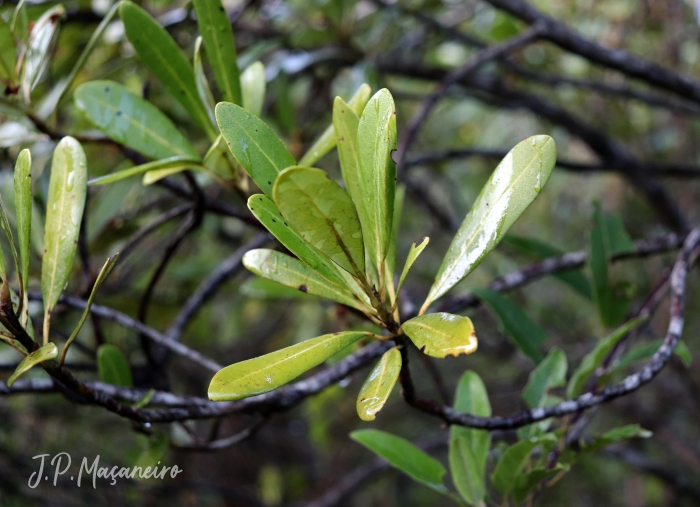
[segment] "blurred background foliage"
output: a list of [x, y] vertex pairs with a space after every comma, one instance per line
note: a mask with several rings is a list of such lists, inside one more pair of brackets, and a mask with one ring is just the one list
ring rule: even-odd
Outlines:
[[[79, 489], [69, 482], [29, 489], [26, 483], [36, 464], [31, 456], [67, 451], [77, 460], [99, 454], [103, 463], [128, 466], [146, 448], [146, 438], [129, 422], [98, 408], [73, 404], [58, 393], [0, 396], [0, 505], [179, 505], [183, 506], [300, 505], [322, 494], [355, 468], [375, 459], [346, 435], [359, 427], [378, 427], [420, 443], [439, 439], [447, 432], [438, 420], [409, 409], [396, 390], [374, 423], [360, 423], [355, 413], [355, 400], [363, 375], [354, 375], [287, 412], [273, 416], [251, 439], [216, 453], [177, 449], [194, 436], [230, 435], [250, 424], [254, 417], [237, 415], [214, 422], [176, 423], [155, 428], [169, 435], [171, 447], [163, 459], [185, 470], [176, 480], [129, 482]], [[459, 67], [478, 51], [465, 38], [494, 44], [522, 31], [525, 24], [484, 2], [468, 0], [400, 0], [396, 2], [337, 0], [236, 0], [224, 3], [233, 24], [241, 70], [259, 59], [265, 64], [267, 85], [263, 116], [298, 159], [330, 122], [333, 97], [348, 98], [362, 82], [390, 89], [396, 100], [399, 134], [444, 71]], [[700, 469], [700, 375], [675, 357], [659, 378], [641, 391], [596, 409], [590, 432], [637, 422], [655, 434], [651, 439], [631, 441], [583, 460], [537, 499], [537, 505], [623, 505], [636, 506], [699, 505]], [[643, 161], [692, 165], [700, 163], [698, 105], [670, 108], [565, 82], [567, 78], [643, 93], [649, 87], [543, 41], [516, 52], [512, 59], [533, 74], [528, 78], [492, 62], [478, 73], [566, 111], [608, 136]], [[183, 342], [226, 365], [305, 339], [357, 325], [357, 317], [338, 306], [309, 297], [277, 300], [261, 289], [250, 273], [241, 271], [224, 285], [187, 328]], [[691, 0], [537, 0], [534, 5], [605, 47], [624, 49], [686, 75], [700, 78], [700, 5]], [[595, 201], [605, 213], [619, 217], [632, 239], [650, 238], [670, 230], [649, 199], [617, 171], [577, 172], [557, 168], [545, 190], [513, 228], [514, 235], [536, 239], [564, 251], [588, 250]], [[560, 160], [598, 164], [598, 155], [568, 126], [505, 99], [495, 89], [458, 86], [452, 88], [427, 120], [410, 154], [470, 148], [505, 150], [533, 134], [549, 134], [556, 140]], [[401, 224], [399, 259], [404, 259], [411, 243], [427, 235], [432, 239], [406, 283], [406, 294], [417, 303], [426, 294], [454, 232], [498, 161], [498, 157], [459, 157], [410, 165], [400, 177], [408, 188]], [[137, 178], [90, 189], [83, 245], [90, 262], [80, 265], [66, 293], [86, 297], [91, 276], [108, 255], [123, 249], [143, 227], [185, 201], [165, 185], [143, 186]], [[152, 328], [166, 329], [187, 297], [220, 262], [257, 233], [255, 225], [224, 213], [208, 212], [180, 246], [155, 289], [146, 320]], [[468, 312], [480, 336], [478, 353], [436, 363], [447, 393], [453, 393], [458, 378], [467, 368], [477, 371], [486, 384], [494, 414], [509, 415], [526, 407], [520, 395], [534, 364], [513, 347], [490, 309], [483, 305]], [[560, 346], [573, 366], [606, 334], [594, 304], [554, 277], [546, 277], [508, 294], [547, 333], [541, 351]], [[37, 123], [0, 104], [0, 190], [9, 208], [14, 161], [23, 146], [32, 149], [38, 215], [48, 186], [48, 166], [58, 133], [94, 135], [94, 128], [75, 106], [70, 89], [54, 113]], [[111, 22], [75, 82], [114, 79], [166, 112], [201, 154], [210, 146], [205, 135], [134, 53], [118, 17]], [[71, 357], [82, 379], [97, 378], [93, 352], [100, 343], [114, 343], [130, 358], [135, 385], [204, 397], [210, 377], [194, 365], [173, 355], [166, 372], [151, 372], [137, 333], [97, 317], [85, 328]], [[178, 215], [141, 240], [102, 287], [97, 302], [135, 316], [146, 286], [183, 218]], [[110, 4], [109, 0], [68, 0], [48, 68], [31, 97], [35, 112], [67, 75]], [[392, 470], [374, 473], [345, 503], [354, 506], [449, 505], [449, 501]], [[624, 282], [632, 310], [638, 308], [672, 264], [674, 253], [612, 264], [613, 282]], [[139, 4], [157, 18], [190, 58], [198, 31], [191, 3], [185, 1], [145, 0]], [[460, 293], [534, 261], [505, 242], [454, 293]], [[129, 167], [128, 153], [111, 143], [84, 142], [91, 178]], [[698, 186], [690, 179], [663, 178], [663, 186], [690, 223], [698, 223]], [[690, 275], [685, 341], [692, 354], [700, 348], [696, 273]], [[197, 175], [206, 197], [247, 213], [243, 197]], [[413, 353], [415, 383], [420, 394], [441, 397], [429, 368]], [[645, 343], [663, 336], [668, 317], [666, 302], [634, 339]], [[19, 356], [12, 348], [0, 348], [0, 376], [9, 376]], [[71, 330], [80, 314], [67, 308], [53, 320], [56, 329]], [[29, 1], [26, 8], [30, 25], [57, 3]], [[318, 164], [339, 179], [338, 155], [331, 153]], [[9, 19], [17, 3], [0, 2], [0, 17]], [[38, 255], [43, 234], [36, 230], [34, 243]], [[171, 179], [184, 189], [182, 174]], [[432, 453], [444, 461], [446, 448]]]

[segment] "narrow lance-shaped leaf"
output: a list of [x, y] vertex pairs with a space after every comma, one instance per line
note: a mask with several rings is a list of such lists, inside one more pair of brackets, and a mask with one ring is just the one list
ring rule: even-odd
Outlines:
[[547, 339], [547, 333], [531, 319], [525, 311], [498, 292], [484, 288], [474, 288], [470, 290], [491, 308], [496, 315], [506, 335], [521, 352], [538, 364], [542, 360], [542, 355], [538, 348], [539, 344]]
[[21, 323], [25, 326], [28, 316], [28, 308], [27, 287], [29, 275], [30, 245], [31, 228], [32, 200], [31, 153], [25, 148], [20, 153], [16, 162], [14, 176], [15, 214], [18, 237], [20, 263], [19, 270], [21, 283], [20, 292], [22, 299]]
[[625, 439], [636, 438], [648, 438], [652, 436], [652, 432], [642, 428], [639, 424], [632, 424], [613, 429], [602, 435], [597, 435], [591, 440], [585, 441], [582, 438], [577, 447], [567, 447], [563, 449], [559, 461], [573, 463], [607, 446]]
[[212, 380], [208, 392], [209, 398], [214, 401], [222, 401], [235, 400], [271, 391], [289, 382], [305, 372], [317, 366], [342, 350], [348, 347], [369, 334], [362, 332], [342, 332], [322, 336], [302, 342], [266, 355], [231, 365], [219, 371]]
[[85, 154], [79, 142], [71, 137], [66, 137], [57, 144], [53, 155], [46, 211], [44, 246], [41, 281], [45, 315], [44, 320], [44, 343], [48, 343], [50, 315], [68, 280], [73, 264], [86, 196], [87, 166]]
[[349, 436], [361, 444], [399, 470], [405, 473], [415, 480], [429, 487], [442, 493], [447, 491], [443, 483], [443, 477], [446, 472], [440, 462], [423, 451], [410, 442], [400, 437], [375, 429], [353, 431]]
[[336, 96], [333, 109], [333, 127], [336, 134], [337, 144], [342, 176], [347, 191], [358, 209], [362, 202], [362, 195], [359, 178], [359, 166], [357, 132], [359, 122], [359, 118], [348, 104], [345, 103], [342, 98]]
[[371, 421], [375, 419], [378, 412], [383, 408], [397, 381], [402, 365], [401, 353], [397, 348], [393, 348], [385, 353], [366, 379], [359, 392], [356, 404], [357, 413], [362, 421]]
[[16, 80], [15, 70], [17, 54], [14, 38], [9, 24], [7, 24], [0, 16], [0, 78], [14, 84]]
[[344, 282], [340, 279], [335, 265], [316, 249], [311, 246], [289, 225], [277, 206], [269, 197], [261, 194], [255, 194], [248, 199], [248, 207], [256, 218], [291, 252], [329, 281], [340, 286], [344, 286]]
[[473, 353], [477, 348], [478, 343], [473, 324], [469, 318], [445, 313], [434, 313], [416, 317], [406, 322], [401, 326], [404, 332], [421, 352], [433, 357], [444, 358], [448, 355], [454, 356]]
[[10, 226], [4, 204], [0, 196], [0, 224], [6, 235], [6, 237], [10, 246], [15, 267], [18, 271], [18, 275], [21, 287], [24, 286], [23, 275], [21, 269], [21, 262], [12, 230]]
[[90, 313], [90, 310], [95, 296], [99, 288], [118, 260], [119, 254], [117, 254], [109, 258], [108, 258], [100, 271], [89, 296], [86, 307], [77, 325], [62, 348], [59, 361], [59, 366], [64, 363], [68, 350], [82, 328]]
[[195, 80], [198, 94], [206, 111], [212, 125], [216, 125], [215, 114], [214, 116], [215, 101], [205, 75], [201, 55], [201, 49], [202, 39], [201, 36], [196, 39], [195, 43], [193, 64], [195, 76]]
[[355, 208], [347, 192], [323, 170], [296, 166], [288, 168], [279, 175], [273, 188], [273, 198], [288, 223], [310, 244], [317, 248], [341, 267], [359, 279], [363, 279], [365, 268], [363, 236]]
[[[639, 362], [647, 361], [653, 357], [654, 355], [663, 344], [664, 339], [659, 339], [651, 342], [640, 345], [631, 349], [612, 366], [609, 373], [615, 373], [623, 369]], [[684, 366], [689, 367], [692, 362], [692, 356], [688, 347], [683, 340], [680, 340], [674, 350], [674, 354], [683, 362]]]
[[26, 0], [20, 0], [17, 4], [12, 17], [10, 26], [14, 37], [23, 42], [26, 43], [28, 39], [28, 22]]
[[110, 174], [94, 178], [88, 181], [88, 186], [96, 186], [114, 183], [130, 177], [141, 175], [151, 172], [164, 171], [164, 170], [181, 171], [191, 168], [194, 169], [203, 169], [204, 165], [200, 160], [179, 156], [171, 157], [142, 164]]
[[153, 105], [134, 94], [121, 84], [110, 81], [92, 81], [76, 88], [75, 99], [77, 107], [84, 112], [88, 119], [112, 139], [150, 158], [161, 159], [177, 156], [192, 159], [199, 159], [198, 155], [187, 139], [163, 113]]
[[243, 108], [251, 114], [257, 117], [262, 116], [262, 111], [266, 89], [266, 79], [264, 66], [261, 62], [257, 61], [244, 70], [241, 75], [242, 103]]
[[478, 506], [483, 505], [483, 500], [486, 491], [483, 473], [480, 474], [480, 466], [472, 448], [468, 440], [461, 436], [450, 439], [449, 446], [449, 462], [451, 474], [456, 487], [461, 496], [469, 505]]
[[285, 146], [271, 129], [264, 122], [241, 107], [231, 103], [218, 103], [215, 112], [218, 125], [225, 140], [233, 155], [262, 191], [268, 195], [272, 195], [273, 185], [279, 173], [287, 167], [293, 166], [296, 162]]
[[501, 240], [511, 226], [539, 194], [551, 175], [556, 159], [556, 150], [554, 140], [548, 136], [534, 136], [516, 145], [499, 164], [486, 184], [461, 225], [449, 248], [421, 311], [422, 314], [433, 301], [439, 298], [468, 275]]
[[246, 253], [243, 258], [243, 263], [246, 268], [258, 275], [304, 292], [326, 298], [339, 303], [361, 310], [366, 309], [349, 291], [331, 282], [324, 278], [306, 264], [281, 252], [265, 249], [255, 249]]
[[[516, 479], [525, 467], [526, 464], [532, 451], [541, 443], [542, 439], [534, 438], [520, 441], [509, 447], [504, 453], [498, 462], [494, 471], [491, 476], [492, 483], [495, 490], [507, 497], [516, 485]], [[550, 435], [546, 438], [553, 439], [554, 435]]]
[[25, 373], [38, 364], [42, 362], [56, 358], [58, 354], [58, 349], [54, 343], [47, 343], [35, 351], [25, 357], [19, 364], [13, 373], [7, 381], [7, 386], [11, 387], [20, 376]]
[[[334, 123], [331, 123], [306, 153], [299, 162], [299, 165], [306, 166], [312, 166], [326, 154], [332, 150], [337, 145], [337, 135], [335, 129]], [[362, 84], [348, 102], [348, 105], [353, 111], [358, 118], [361, 115], [371, 95], [371, 89], [369, 85]], [[356, 128], [354, 133], [356, 135]]]
[[547, 393], [550, 388], [563, 386], [566, 382], [567, 362], [566, 356], [562, 350], [557, 347], [553, 347], [548, 354], [529, 375], [528, 382], [523, 392], [523, 398], [530, 408], [537, 408], [545, 406], [547, 398]]
[[122, 351], [116, 346], [109, 344], [102, 344], [97, 351], [97, 360], [98, 372], [102, 381], [109, 384], [125, 387], [133, 387], [133, 382], [130, 366], [126, 357]]
[[125, 0], [121, 4], [119, 10], [124, 26], [127, 37], [142, 60], [158, 78], [171, 95], [187, 110], [190, 115], [205, 131], [212, 140], [219, 134], [209, 120], [204, 105], [198, 95], [193, 69], [183, 52], [163, 27], [144, 10], [133, 3]]
[[400, 277], [398, 286], [396, 292], [398, 297], [399, 293], [407, 275], [414, 263], [428, 244], [430, 239], [426, 236], [420, 244], [413, 243], [410, 249], [402, 272]]
[[241, 104], [241, 88], [234, 36], [230, 19], [220, 0], [192, 0], [197, 16], [197, 21], [199, 30], [203, 39], [209, 62], [214, 72], [215, 79], [224, 101]]
[[396, 257], [398, 238], [400, 230], [400, 225], [405, 197], [405, 185], [399, 185], [396, 192], [394, 210], [394, 216], [392, 228], [392, 234], [386, 260], [385, 262], [387, 274], [387, 281], [393, 283], [393, 279], [396, 266]]
[[25, 102], [29, 103], [31, 91], [35, 88], [49, 60], [48, 55], [51, 45], [57, 34], [59, 21], [65, 16], [65, 8], [61, 5], [57, 5], [44, 13], [35, 23], [29, 36], [28, 45], [22, 68], [22, 82], [21, 84]]
[[396, 166], [390, 154], [396, 149], [396, 119], [394, 101], [389, 91], [383, 88], [373, 96], [367, 104], [359, 121], [357, 134], [359, 170], [359, 182], [361, 201], [356, 203], [368, 254], [378, 272], [382, 272], [384, 260], [387, 254], [392, 230], [396, 183]]

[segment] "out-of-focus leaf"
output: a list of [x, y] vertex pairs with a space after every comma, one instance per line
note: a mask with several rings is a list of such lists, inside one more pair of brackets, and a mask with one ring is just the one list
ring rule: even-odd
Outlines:
[[402, 272], [400, 277], [398, 286], [396, 292], [398, 297], [398, 293], [399, 293], [407, 275], [411, 268], [414, 263], [428, 244], [430, 239], [426, 236], [420, 244], [413, 243], [410, 249]]
[[[538, 260], [562, 255], [566, 252], [542, 242], [529, 238], [515, 236], [511, 234], [507, 234], [503, 240], [503, 244], [518, 250]], [[568, 272], [554, 273], [552, 276], [567, 284], [585, 298], [591, 300], [592, 298], [590, 283], [580, 270], [566, 271]]]
[[175, 156], [191, 159], [199, 159], [198, 155], [187, 139], [159, 109], [129, 91], [126, 87], [111, 81], [95, 81], [83, 84], [76, 89], [75, 96], [76, 106], [85, 113], [89, 120], [112, 139], [150, 158], [163, 159]]
[[295, 165], [295, 160], [284, 145], [276, 135], [264, 122], [241, 107], [231, 103], [218, 103], [215, 110], [217, 122], [227, 144], [233, 155], [262, 191], [268, 195], [272, 194], [273, 185], [279, 173], [286, 168]]
[[449, 447], [449, 463], [453, 481], [462, 498], [470, 505], [477, 506], [483, 505], [483, 499], [486, 493], [483, 473], [479, 475], [480, 467], [469, 441], [463, 437], [459, 436], [450, 440]]
[[[333, 122], [313, 144], [299, 162], [299, 165], [306, 166], [312, 166], [335, 147], [337, 142], [337, 137]], [[358, 118], [361, 115], [370, 97], [371, 89], [368, 84], [363, 84], [355, 93], [347, 104]], [[346, 179], [346, 187], [349, 186]]]
[[234, 36], [230, 19], [220, 0], [192, 0], [197, 16], [197, 21], [211, 67], [214, 72], [215, 79], [224, 101], [241, 105], [241, 87]]
[[85, 204], [87, 185], [87, 163], [85, 154], [79, 142], [71, 137], [65, 137], [56, 146], [53, 156], [46, 211], [44, 249], [41, 277], [41, 284], [45, 315], [44, 320], [44, 343], [48, 343], [50, 315], [68, 280], [72, 268]]
[[383, 274], [383, 262], [386, 257], [392, 231], [396, 183], [396, 165], [390, 155], [396, 148], [396, 118], [394, 102], [390, 92], [386, 89], [381, 89], [370, 99], [360, 118], [357, 133], [357, 156], [359, 164], [358, 180], [360, 189], [359, 196], [360, 200], [355, 202], [362, 227], [362, 231], [368, 255], [379, 273]]
[[284, 170], [278, 177], [274, 185], [273, 198], [288, 223], [310, 244], [317, 248], [341, 267], [354, 275], [359, 279], [363, 279], [365, 267], [363, 236], [355, 208], [350, 197], [344, 189], [323, 170], [296, 166]]
[[[611, 370], [613, 373], [636, 363], [647, 361], [655, 354], [663, 343], [663, 339], [658, 339], [646, 344], [640, 345], [631, 349], [621, 358], [615, 364]], [[692, 356], [686, 344], [681, 339], [673, 352], [679, 357], [686, 367], [689, 367], [692, 362]]]
[[175, 156], [139, 165], [110, 174], [94, 178], [88, 181], [88, 185], [92, 186], [96, 186], [114, 183], [130, 177], [157, 171], [172, 170], [182, 171], [191, 168], [203, 169], [204, 165], [200, 160], [179, 156]]
[[0, 126], [0, 148], [10, 148], [18, 146], [22, 144], [35, 142], [48, 138], [44, 134], [40, 134], [32, 131], [23, 123], [11, 121], [5, 121]]
[[13, 373], [7, 381], [7, 386], [11, 387], [20, 376], [28, 371], [33, 367], [42, 362], [56, 358], [58, 354], [58, 349], [54, 343], [48, 343], [25, 357], [19, 364]]
[[398, 378], [402, 364], [401, 353], [397, 348], [393, 348], [385, 353], [366, 379], [359, 392], [356, 404], [357, 413], [362, 421], [371, 421], [375, 419], [377, 414], [384, 406]]
[[15, 70], [17, 57], [15, 41], [9, 24], [7, 24], [0, 16], [0, 78], [7, 80], [11, 83], [15, 83], [16, 77]]
[[267, 196], [260, 194], [255, 194], [248, 199], [248, 207], [260, 222], [291, 252], [325, 278], [337, 285], [344, 286], [343, 282], [339, 277], [335, 267], [327, 258], [316, 249], [310, 246], [294, 229], [290, 227], [275, 203]]
[[30, 248], [32, 201], [31, 154], [29, 150], [25, 149], [20, 152], [16, 162], [14, 176], [15, 214], [18, 235], [19, 253], [21, 261], [19, 269], [21, 276], [22, 284], [21, 291], [26, 293], [29, 270]]
[[550, 388], [563, 386], [566, 382], [567, 362], [566, 356], [562, 350], [557, 347], [553, 347], [548, 354], [529, 375], [528, 382], [522, 394], [524, 400], [530, 408], [538, 408], [544, 406]]
[[35, 88], [49, 60], [48, 56], [49, 50], [57, 34], [59, 21], [65, 16], [65, 8], [61, 5], [57, 5], [44, 13], [35, 23], [29, 35], [27, 50], [22, 67], [22, 82], [21, 84], [25, 102], [29, 103], [31, 91]]
[[258, 275], [309, 294], [317, 295], [348, 306], [362, 310], [363, 306], [349, 291], [331, 282], [324, 278], [306, 264], [283, 253], [267, 249], [255, 249], [247, 252], [243, 258], [243, 263], [246, 268]]
[[[148, 438], [144, 448], [139, 454], [134, 463], [133, 470], [136, 467], [140, 467], [145, 471], [149, 466], [152, 469], [162, 460], [169, 448], [169, 439], [167, 434], [162, 431], [157, 431]], [[137, 473], [134, 477], [138, 480], [145, 480]]]
[[28, 39], [28, 22], [26, 0], [20, 0], [14, 10], [11, 22], [11, 29], [14, 36], [21, 41], [26, 43]]
[[254, 116], [259, 118], [262, 114], [263, 107], [266, 89], [266, 79], [264, 66], [261, 62], [257, 61], [244, 70], [241, 76], [242, 105], [244, 109]]
[[462, 354], [472, 354], [477, 348], [478, 342], [472, 322], [468, 317], [459, 316], [446, 313], [434, 313], [416, 317], [406, 322], [402, 326], [403, 331], [422, 352], [433, 357], [443, 358], [449, 355], [456, 356]]
[[273, 300], [278, 299], [311, 299], [319, 297], [301, 291], [295, 287], [289, 287], [277, 282], [257, 276], [245, 281], [240, 287], [240, 292], [249, 298], [260, 299], [269, 299]]
[[133, 383], [131, 371], [129, 363], [123, 352], [117, 347], [111, 344], [102, 344], [97, 351], [97, 363], [99, 376], [103, 382], [124, 387], [132, 387]]
[[435, 459], [408, 441], [402, 438], [383, 431], [371, 429], [353, 431], [349, 434], [351, 438], [361, 444], [399, 470], [405, 473], [415, 480], [429, 487], [442, 493], [447, 492], [443, 482], [443, 477], [446, 472], [443, 466]]
[[639, 317], [629, 321], [601, 340], [594, 349], [583, 358], [579, 366], [572, 375], [567, 387], [567, 398], [573, 398], [580, 395], [587, 381], [594, 372], [601, 364], [610, 351], [614, 348], [621, 339], [625, 336], [635, 327], [646, 319], [645, 317]]
[[495, 490], [505, 496], [511, 493], [515, 486], [518, 478], [521, 474], [526, 464], [533, 449], [542, 443], [545, 437], [548, 439], [556, 438], [551, 434], [541, 438], [533, 438], [526, 440], [522, 440], [507, 448], [498, 462], [491, 476], [492, 483]]
[[536, 363], [540, 362], [542, 355], [538, 348], [539, 344], [548, 338], [546, 332], [529, 318], [523, 309], [513, 303], [506, 297], [495, 291], [484, 288], [472, 288], [472, 292], [489, 306], [496, 315], [503, 329], [513, 344], [524, 354]]
[[636, 438], [648, 438], [652, 436], [652, 432], [642, 428], [637, 424], [628, 425], [611, 430], [602, 435], [598, 435], [588, 442], [581, 441], [578, 449], [568, 446], [561, 452], [560, 461], [563, 463], [573, 463], [607, 446], [625, 439]]
[[212, 401], [222, 401], [235, 400], [271, 391], [289, 382], [305, 372], [322, 363], [332, 356], [356, 342], [368, 334], [363, 332], [342, 332], [322, 336], [305, 341], [259, 357], [234, 364], [219, 371], [213, 378], [209, 387], [208, 396]]
[[449, 248], [421, 311], [424, 312], [431, 303], [443, 295], [468, 275], [500, 241], [512, 225], [535, 199], [548, 180], [556, 160], [556, 148], [552, 137], [542, 135], [532, 137], [516, 145], [499, 164], [486, 184], [460, 227]]
[[517, 477], [515, 486], [513, 489], [513, 496], [517, 505], [522, 505], [526, 500], [528, 495], [536, 491], [541, 487], [543, 483], [566, 472], [570, 469], [569, 465], [558, 463], [553, 468], [537, 468]]
[[216, 103], [213, 96], [205, 75], [201, 57], [201, 52], [202, 36], [196, 38], [195, 44], [193, 65], [197, 90], [200, 99], [213, 126], [216, 125], [216, 121], [214, 113], [214, 109]]
[[228, 180], [232, 180], [238, 182], [240, 181], [240, 175], [238, 169], [238, 165], [229, 149], [227, 147], [223, 135], [220, 134], [209, 149], [204, 158], [204, 165], [212, 172]]
[[190, 115], [205, 131], [212, 140], [218, 135], [214, 126], [209, 121], [205, 107], [198, 95], [193, 69], [183, 52], [163, 27], [144, 10], [128, 0], [123, 0], [119, 8], [120, 16], [124, 24], [125, 32], [127, 37], [142, 60], [158, 78], [171, 95], [187, 110]]
[[392, 236], [390, 242], [386, 260], [385, 262], [387, 271], [387, 282], [391, 281], [392, 285], [396, 264], [396, 259], [397, 245], [405, 196], [405, 186], [399, 185], [396, 192], [394, 210], [394, 216], [392, 230]]
[[62, 349], [59, 361], [59, 365], [63, 364], [69, 348], [75, 339], [90, 314], [90, 310], [95, 296], [100, 286], [112, 270], [118, 259], [119, 254], [117, 254], [107, 259], [100, 271], [89, 296], [86, 307], [77, 325], [64, 345]]

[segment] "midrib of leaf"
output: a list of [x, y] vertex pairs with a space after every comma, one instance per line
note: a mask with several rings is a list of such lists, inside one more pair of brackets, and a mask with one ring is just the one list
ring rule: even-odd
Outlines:
[[[234, 116], [229, 119], [238, 126], [240, 131], [242, 131], [251, 141], [257, 148], [260, 153], [262, 153], [265, 157], [275, 169], [279, 175], [281, 171], [275, 163], [267, 154], [265, 150], [263, 150], [259, 143], [250, 134], [236, 119]], [[251, 171], [252, 169], [252, 163], [251, 165]]]
[[[379, 233], [378, 220], [381, 212], [380, 199], [376, 199], [377, 202], [375, 206], [376, 213], [371, 219], [376, 250], [374, 253], [378, 256], [374, 260], [379, 266], [379, 253], [381, 238]], [[370, 169], [375, 175], [375, 177], [370, 179], [375, 183], [375, 188], [380, 187], [381, 180], [376, 177], [376, 168], [374, 154], [377, 154], [378, 144], [378, 136], [381, 128], [377, 126], [374, 130], [372, 150], [373, 155]]]
[[[121, 118], [124, 118], [137, 129], [145, 133], [150, 137], [159, 142], [163, 146], [174, 150], [178, 153], [187, 158], [191, 157], [191, 154], [180, 150], [180, 148], [171, 144], [164, 138], [157, 134], [152, 130], [144, 128], [143, 124], [136, 122], [132, 115], [122, 115]], [[116, 113], [120, 110], [107, 102], [103, 102], [100, 98], [94, 96], [94, 100], [110, 109]]]
[[351, 300], [354, 304], [354, 299], [350, 293], [344, 293], [340, 291], [336, 290], [336, 286], [332, 285], [327, 285], [322, 282], [325, 278], [322, 280], [314, 279], [303, 273], [299, 271], [293, 269], [288, 266], [282, 266], [281, 269], [289, 272], [294, 273], [301, 277], [310, 279], [322, 286], [330, 292], [338, 296], [339, 299]]
[[419, 324], [421, 327], [426, 328], [430, 330], [436, 334], [440, 335], [443, 337], [448, 338], [452, 338], [453, 335], [441, 331], [436, 328], [429, 326], [431, 325], [423, 324]]
[[[217, 44], [216, 51], [208, 51], [208, 55], [212, 52], [216, 53], [216, 57], [222, 70], [221, 72], [222, 76], [225, 81], [226, 89], [229, 98], [233, 100], [235, 96], [232, 89], [228, 74], [225, 69], [226, 68], [223, 60], [219, 44]], [[209, 20], [209, 26], [208, 28], [214, 39], [219, 43], [218, 30], [215, 29], [214, 18], [208, 2], [204, 2], [206, 14]]]
[[[467, 243], [463, 246], [457, 259], [452, 263], [449, 266], [442, 274], [442, 281], [439, 287], [443, 287], [446, 273], [451, 273], [459, 263], [469, 249], [476, 238], [487, 222], [494, 210], [497, 206], [493, 205], [489, 210]], [[535, 156], [514, 180], [506, 188], [501, 194], [498, 200], [516, 185], [520, 178], [522, 178], [536, 158]], [[538, 149], [538, 154], [541, 154], [542, 149]]]

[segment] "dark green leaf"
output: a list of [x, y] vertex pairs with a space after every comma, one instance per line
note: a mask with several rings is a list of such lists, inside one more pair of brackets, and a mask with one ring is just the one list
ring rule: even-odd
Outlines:
[[560, 458], [561, 462], [572, 463], [577, 461], [607, 446], [625, 439], [636, 438], [648, 438], [652, 436], [652, 432], [641, 428], [638, 424], [634, 424], [617, 428], [609, 431], [602, 435], [598, 435], [588, 442], [581, 441], [578, 450], [570, 446], [563, 450]]
[[102, 344], [97, 351], [97, 363], [99, 375], [103, 382], [118, 386], [127, 387], [132, 387], [133, 383], [131, 371], [129, 363], [123, 352], [115, 346], [110, 344]]
[[526, 500], [528, 495], [540, 489], [543, 483], [552, 479], [568, 471], [570, 468], [569, 466], [558, 462], [553, 468], [538, 468], [521, 475], [517, 479], [516, 484], [513, 490], [513, 496], [517, 505], [523, 504]]
[[[543, 439], [533, 438], [520, 441], [507, 448], [498, 462], [494, 471], [491, 476], [494, 489], [504, 496], [509, 495], [515, 486], [518, 479], [526, 465], [532, 451], [541, 443]], [[547, 439], [554, 439], [553, 435], [548, 435]]]
[[567, 362], [566, 356], [562, 350], [557, 347], [553, 347], [548, 354], [537, 366], [530, 374], [528, 382], [523, 392], [523, 398], [530, 408], [536, 408], [543, 407], [547, 398], [547, 393], [550, 388], [563, 386], [566, 382]]

